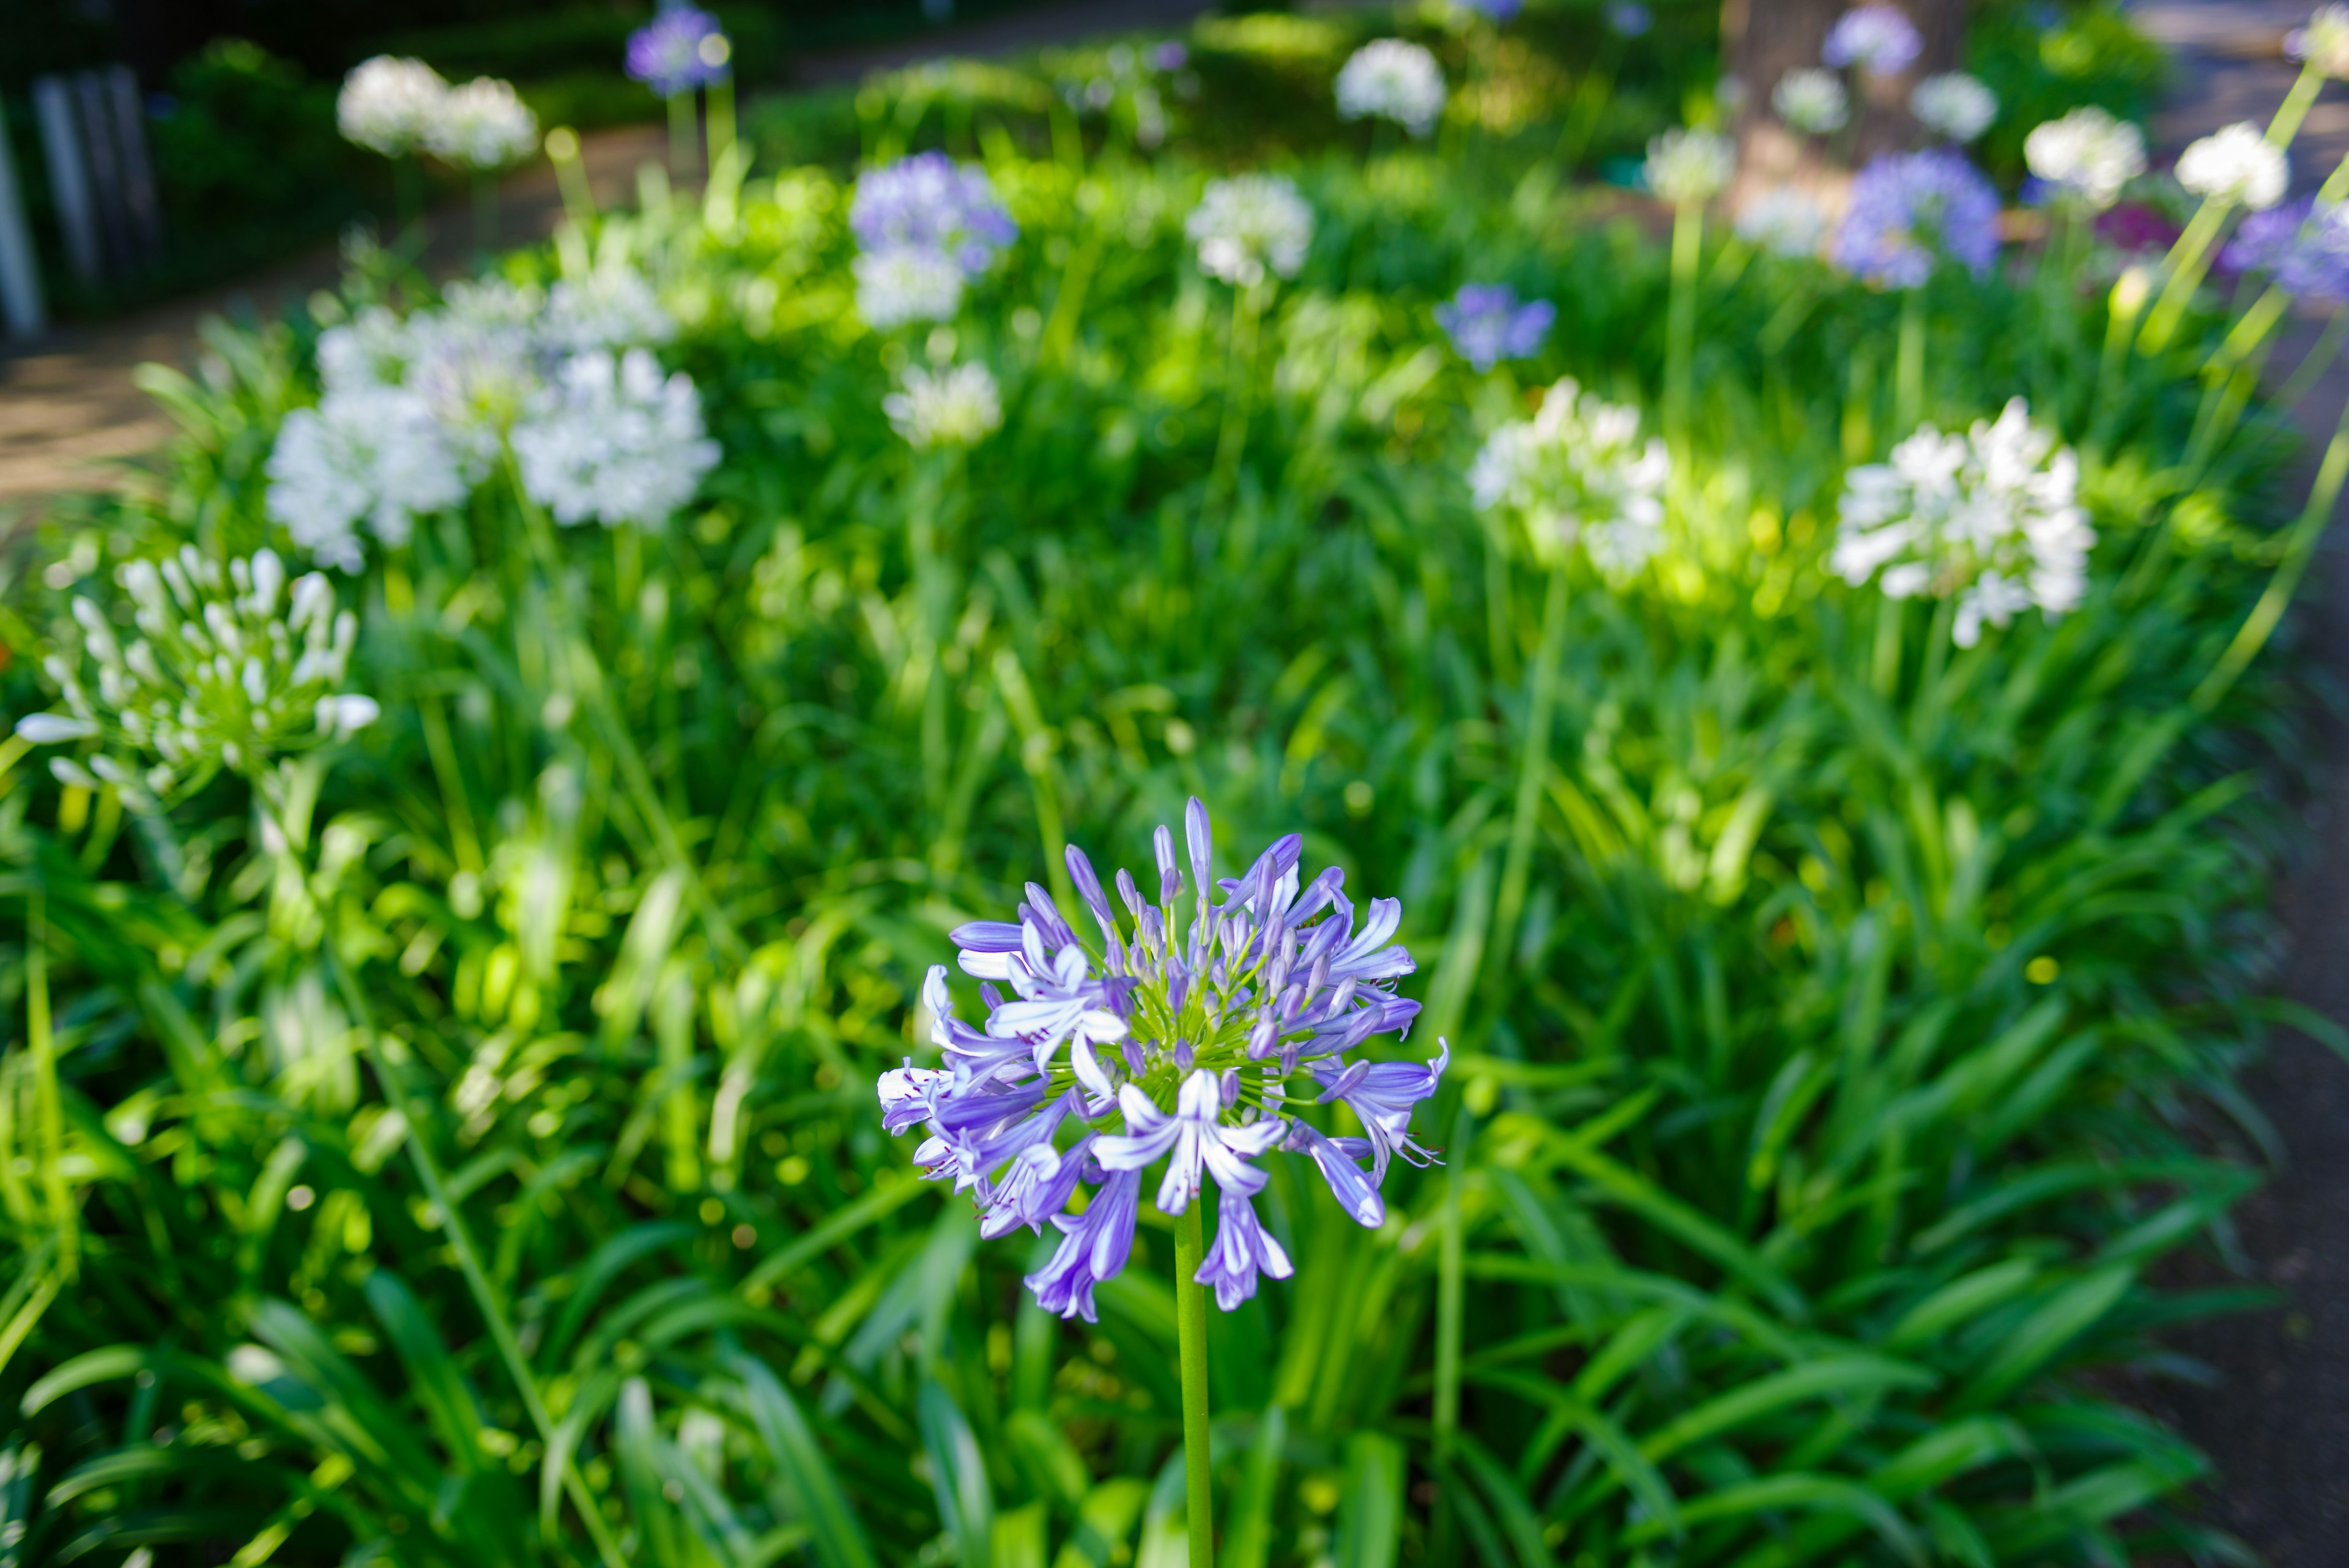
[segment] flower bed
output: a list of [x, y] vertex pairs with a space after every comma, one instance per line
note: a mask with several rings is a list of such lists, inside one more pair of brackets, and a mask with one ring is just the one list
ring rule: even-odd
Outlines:
[[[1651, 182], [1678, 202], [1670, 248], [1492, 143], [1416, 140], [1427, 80], [1389, 50], [1347, 101], [1395, 122], [1372, 160], [1329, 151], [1245, 175], [1136, 150], [915, 159], [843, 178], [726, 161], [699, 202], [652, 202], [425, 301], [365, 275], [300, 321], [214, 333], [197, 377], [150, 377], [184, 431], [152, 495], [60, 514], [20, 602], [5, 839], [26, 1039], [0, 1070], [11, 1278], [2, 1391], [26, 1413], [0, 1487], [37, 1561], [163, 1542], [252, 1560], [1173, 1563], [1185, 1553], [1185, 1393], [1211, 1393], [1220, 1549], [1231, 1563], [2108, 1561], [2223, 1549], [2179, 1504], [2204, 1461], [2126, 1397], [2178, 1368], [2160, 1328], [2253, 1298], [2151, 1279], [2181, 1248], [2213, 1254], [2267, 1134], [2232, 1077], [2263, 1027], [2275, 784], [2294, 711], [2262, 649], [2332, 498], [2280, 531], [2277, 427], [2240, 379], [2260, 336], [2212, 315], [2183, 240], [2166, 289], [2103, 281], [2085, 209], [2114, 198], [2085, 153], [2044, 256], [1994, 254], [1957, 153], [1904, 161], [1842, 235], [1786, 209], [1743, 234], [1708, 213], [1725, 168], [1702, 127], [1658, 148]], [[2208, 252], [2248, 162], [2233, 151], [2199, 242]], [[1195, 1276], [1219, 1297], [1194, 1344]]]

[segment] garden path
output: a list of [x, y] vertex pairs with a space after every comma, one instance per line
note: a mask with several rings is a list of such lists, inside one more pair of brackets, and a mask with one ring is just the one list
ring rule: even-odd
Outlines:
[[[2217, 1461], [2209, 1515], [2259, 1551], [2272, 1568], [2339, 1568], [2349, 1562], [2349, 1064], [2304, 1034], [2282, 1033], [2247, 1086], [2289, 1148], [2289, 1161], [2238, 1212], [2240, 1241], [2258, 1277], [2286, 1293], [2282, 1308], [2206, 1325], [2183, 1337], [2181, 1347], [2216, 1366], [2222, 1380], [2206, 1388], [2175, 1383], [2153, 1400]], [[2173, 48], [2179, 68], [2171, 100], [2156, 122], [2157, 138], [2170, 153], [2194, 137], [2237, 119], [2265, 119], [2292, 82], [2294, 69], [2278, 57], [2281, 34], [2307, 16], [2309, 0], [2159, 0], [2132, 7], [2139, 25]], [[2278, 900], [2287, 941], [2284, 978], [2289, 995], [2338, 1022], [2349, 1022], [2349, 734], [2337, 710], [2323, 716], [2304, 846]], [[2349, 691], [2349, 542], [2336, 526], [2320, 550], [2302, 607], [2303, 633], [2335, 692]], [[2294, 151], [2295, 188], [2313, 189], [2349, 150], [2349, 98], [2335, 87], [2314, 107]], [[2328, 436], [2349, 400], [2349, 372], [2337, 365], [2304, 404], [2300, 417], [2314, 441]], [[2306, 348], [2315, 332], [2304, 327], [2297, 347]]]

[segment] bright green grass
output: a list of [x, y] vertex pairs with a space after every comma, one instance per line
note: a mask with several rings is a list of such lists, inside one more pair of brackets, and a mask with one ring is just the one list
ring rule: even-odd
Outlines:
[[[1654, 410], [1665, 316], [1661, 246], [1498, 155], [1301, 166], [1322, 226], [1304, 276], [1278, 292], [1254, 361], [1228, 353], [1229, 296], [1196, 275], [1179, 234], [1201, 176], [1179, 159], [1080, 174], [994, 142], [993, 172], [1025, 232], [953, 335], [1003, 379], [1006, 430], [964, 460], [908, 455], [877, 402], [920, 337], [877, 340], [848, 317], [842, 189], [809, 171], [607, 222], [688, 320], [679, 348], [729, 454], [700, 504], [656, 536], [571, 532], [551, 575], [497, 485], [345, 590], [367, 618], [358, 668], [387, 718], [326, 775], [305, 855], [322, 916], [278, 886], [232, 782], [152, 826], [54, 786], [14, 748], [0, 818], [10, 1016], [32, 1022], [0, 1065], [0, 1194], [7, 1246], [0, 1561], [461, 1563], [1171, 1564], [1181, 1528], [1168, 1235], [1150, 1224], [1092, 1329], [1043, 1318], [1017, 1288], [1035, 1243], [992, 1243], [879, 1132], [871, 1079], [916, 1045], [913, 992], [957, 920], [1001, 915], [1071, 837], [1114, 865], [1197, 792], [1233, 844], [1295, 827], [1360, 890], [1400, 893], [1430, 1010], [1463, 1053], [1427, 1124], [1448, 1165], [1396, 1177], [1375, 1234], [1279, 1170], [1265, 1207], [1299, 1268], [1212, 1328], [1224, 1563], [1722, 1564], [2104, 1562], [2221, 1547], [2180, 1506], [2202, 1458], [2127, 1401], [2183, 1366], [2158, 1331], [2254, 1296], [2157, 1287], [2148, 1274], [2181, 1250], [2226, 1261], [2225, 1212], [2272, 1137], [2231, 1076], [2261, 1031], [2286, 691], [2263, 665], [2211, 713], [2188, 705], [2265, 576], [2277, 444], [2255, 421], [2199, 473], [2178, 467], [2196, 389], [2181, 369], [2132, 368], [2088, 483], [2102, 539], [2088, 603], [1955, 651], [1929, 605], [1897, 611], [1823, 575], [1840, 471], [1890, 444], [1892, 305], [1804, 266], [1708, 250], [1695, 365], [1697, 415], [1664, 557], [1624, 592], [1575, 580], [1529, 899], [1516, 929], [1490, 929], [1543, 584], [1468, 508], [1462, 469], [1519, 384], [1470, 377], [1442, 348], [1429, 309], [1472, 276], [1556, 299], [1561, 320], [1526, 386], [1566, 373]], [[16, 592], [16, 649], [131, 551], [261, 543], [259, 466], [283, 410], [313, 395], [301, 324], [212, 332], [198, 379], [151, 379], [186, 431], [153, 498], [60, 515]], [[2021, 393], [2077, 441], [2090, 429], [2102, 311], [1953, 277], [1931, 294], [1928, 417], [1963, 422]], [[1205, 504], [1235, 377], [1253, 410], [1228, 506]], [[16, 710], [47, 701], [19, 659]]]

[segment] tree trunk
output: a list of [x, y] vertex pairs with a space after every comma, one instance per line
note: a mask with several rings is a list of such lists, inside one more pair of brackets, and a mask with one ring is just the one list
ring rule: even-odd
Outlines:
[[[1770, 93], [1788, 69], [1821, 64], [1821, 52], [1828, 29], [1851, 5], [1851, 0], [1723, 0], [1722, 58], [1747, 90], [1737, 125], [1744, 152], [1740, 184], [1746, 188], [1798, 178], [1816, 182], [1823, 172], [1797, 139], [1780, 125], [1770, 107]], [[1897, 0], [1921, 33], [1924, 49], [1911, 68], [1894, 78], [1862, 78], [1854, 106], [1857, 123], [1849, 141], [1855, 163], [1885, 150], [1915, 145], [1918, 129], [1907, 107], [1909, 91], [1921, 77], [1959, 68], [1966, 0]]]

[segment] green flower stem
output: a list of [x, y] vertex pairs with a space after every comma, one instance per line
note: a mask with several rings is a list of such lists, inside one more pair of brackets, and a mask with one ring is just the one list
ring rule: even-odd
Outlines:
[[670, 148], [670, 163], [672, 171], [680, 177], [695, 172], [698, 162], [696, 109], [693, 93], [688, 90], [670, 94], [666, 100]]
[[439, 1163], [429, 1148], [429, 1124], [413, 1106], [402, 1077], [386, 1054], [365, 994], [330, 944], [328, 954], [336, 986], [358, 1029], [364, 1050], [388, 1104], [408, 1126], [405, 1142], [428, 1201], [440, 1217], [454, 1259], [546, 1453], [563, 1453], [562, 1485], [590, 1535], [605, 1568], [628, 1568], [593, 1494], [586, 1488], [570, 1447], [557, 1448], [556, 1427], [460, 1214], [450, 1196]]
[[547, 133], [543, 146], [554, 170], [568, 220], [585, 233], [595, 218], [597, 211], [591, 185], [585, 171], [580, 140], [575, 131], [568, 126], [558, 126]]
[[1209, 510], [1211, 514], [1230, 502], [1246, 439], [1256, 374], [1263, 284], [1235, 288], [1233, 303], [1223, 415], [1209, 486]]
[[1504, 868], [1490, 936], [1496, 972], [1505, 972], [1514, 950], [1516, 924], [1524, 904], [1542, 784], [1549, 759], [1548, 732], [1555, 699], [1557, 668], [1562, 653], [1568, 596], [1566, 568], [1562, 563], [1549, 570], [1540, 641], [1530, 674], [1528, 714]]
[[47, 976], [47, 940], [44, 896], [36, 887], [28, 893], [25, 961], [28, 1051], [33, 1085], [34, 1144], [37, 1150], [44, 1206], [55, 1227], [57, 1277], [67, 1283], [77, 1279], [80, 1247], [77, 1208], [65, 1169], [65, 1138]]
[[1897, 348], [1895, 383], [1895, 431], [1903, 436], [1916, 430], [1924, 417], [1925, 316], [1922, 287], [1903, 290]]
[[2313, 62], [2304, 63], [2297, 79], [2279, 107], [2265, 134], [2267, 141], [2280, 149], [2289, 148], [2326, 78]]
[[508, 474], [533, 549], [549, 589], [547, 603], [555, 638], [568, 655], [571, 671], [580, 682], [591, 711], [634, 805], [651, 830], [662, 858], [682, 876], [712, 945], [728, 962], [740, 964], [749, 954], [742, 939], [706, 886], [651, 778], [640, 751], [611, 697], [609, 686], [591, 642], [580, 632], [547, 516], [525, 489], [511, 449], [504, 454]]
[[2137, 340], [2138, 352], [2156, 355], [2166, 348], [2207, 271], [2209, 250], [2233, 204], [2213, 199], [2202, 202], [2164, 263], [2168, 279]]
[[1206, 1354], [1206, 1301], [1205, 1288], [1194, 1279], [1204, 1260], [1202, 1201], [1195, 1198], [1174, 1221], [1174, 1291], [1175, 1295], [1186, 1489], [1188, 1558], [1191, 1568], [1214, 1568], [1212, 1470]]
[[2288, 607], [2349, 474], [2349, 409], [2344, 409], [2302, 514], [2285, 537], [2282, 555], [2270, 583], [2215, 667], [2192, 693], [2189, 702], [2198, 712], [2211, 710], [2262, 649]]
[[1703, 222], [1702, 202], [1681, 202], [1676, 209], [1671, 254], [1664, 397], [1664, 419], [1667, 439], [1676, 451], [1685, 445], [1691, 411], [1693, 337]]
[[706, 133], [709, 167], [715, 170], [721, 157], [736, 144], [737, 135], [734, 85], [730, 76], [711, 83], [706, 90]]

